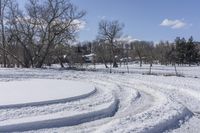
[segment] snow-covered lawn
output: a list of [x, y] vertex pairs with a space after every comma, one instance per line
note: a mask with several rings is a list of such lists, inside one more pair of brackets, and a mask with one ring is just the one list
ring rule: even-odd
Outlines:
[[[40, 103], [45, 101], [48, 103], [30, 105], [30, 102], [25, 102], [24, 106], [7, 106], [0, 108], [0, 132], [36, 132], [40, 133], [67, 132], [73, 133], [92, 132], [104, 133], [113, 132], [122, 133], [127, 132], [158, 133], [162, 132], [185, 133], [196, 133], [200, 131], [200, 72], [200, 67], [178, 67], [177, 70], [185, 77], [167, 76], [162, 75], [174, 73], [174, 67], [154, 65], [151, 71], [158, 74], [156, 75], [146, 75], [141, 73], [148, 72], [148, 66], [144, 66], [141, 68], [136, 65], [129, 66], [129, 68], [131, 73], [120, 73], [126, 70], [126, 67], [114, 69], [115, 73], [109, 74], [106, 69], [97, 65], [98, 71], [94, 72], [84, 71], [75, 71], [52, 69], [0, 69], [0, 90], [15, 88], [21, 88], [16, 92], [26, 93], [19, 90], [23, 88], [26, 90], [28, 86], [36, 88], [35, 93], [40, 95], [37, 97], [48, 98], [55, 93], [50, 99], [39, 99]], [[60, 101], [57, 99], [76, 97], [78, 95], [78, 99]], [[5, 101], [8, 100], [5, 94], [0, 94], [1, 101]], [[69, 92], [69, 89], [77, 87], [78, 92]], [[19, 87], [16, 83], [20, 83], [23, 87]], [[52, 102], [52, 100], [57, 100], [57, 102]], [[86, 95], [83, 97], [79, 97], [81, 95]], [[46, 96], [49, 92], [51, 94]], [[77, 94], [75, 96], [71, 94]], [[31, 92], [26, 92], [30, 94]]]
[[38, 105], [63, 102], [71, 101], [85, 97], [89, 95], [95, 91], [95, 87], [89, 84], [90, 83], [86, 83], [75, 81], [63, 80], [43, 79], [32, 79], [30, 80], [24, 80], [4, 82], [0, 82], [0, 108], [13, 107], [17, 107], [31, 105]]
[[[127, 70], [127, 65], [123, 65], [123, 64], [117, 68], [112, 68], [112, 71], [115, 72], [122, 72], [127, 73], [128, 69], [129, 71], [129, 73], [136, 74], [145, 74], [149, 73], [149, 69], [150, 65], [148, 64], [143, 64], [141, 68], [139, 65], [140, 64], [135, 64], [129, 63], [128, 68]], [[176, 65], [178, 74], [185, 76], [192, 77], [200, 77], [200, 66], [191, 66], [185, 65], [183, 66], [177, 66]], [[176, 75], [174, 66], [170, 65], [165, 65], [153, 64], [151, 72], [154, 74], [163, 75]], [[99, 64], [95, 66], [95, 67], [97, 71], [105, 71], [109, 72], [109, 69], [105, 69], [105, 66], [101, 64]], [[94, 65], [90, 65], [86, 67], [88, 69], [93, 68], [94, 70]]]

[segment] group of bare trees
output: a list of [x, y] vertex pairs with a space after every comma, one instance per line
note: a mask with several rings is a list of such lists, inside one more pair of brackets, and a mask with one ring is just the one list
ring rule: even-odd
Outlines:
[[115, 58], [114, 48], [116, 44], [115, 43], [116, 39], [119, 38], [120, 38], [123, 27], [123, 24], [121, 24], [117, 21], [110, 21], [102, 20], [101, 22], [100, 20], [99, 26], [99, 30], [98, 39], [108, 43], [108, 44], [110, 51], [110, 58], [112, 61], [113, 67], [117, 67], [117, 64]]
[[79, 28], [81, 22], [80, 19], [85, 15], [85, 11], [79, 11], [70, 1], [66, 0], [46, 0], [42, 1], [36, 0], [29, 0], [24, 10], [20, 10], [17, 3], [13, 0], [1, 0], [0, 3], [1, 13], [0, 11], [1, 19], [1, 39], [0, 47], [1, 63], [5, 67], [7, 67], [15, 65], [23, 67], [34, 67], [41, 68], [44, 64], [48, 64], [49, 61], [56, 60], [62, 60], [60, 56], [66, 51], [66, 45], [73, 41]]
[[[96, 62], [103, 63], [104, 63], [106, 68], [111, 68], [107, 65], [110, 64], [114, 64], [113, 61], [113, 57], [115, 57], [115, 63], [128, 65], [126, 64], [129, 62], [133, 62], [138, 63], [142, 68], [143, 63], [145, 64], [149, 64], [150, 66], [150, 71], [151, 73], [151, 68], [153, 64], [170, 65], [192, 65], [190, 64], [198, 65], [200, 62], [200, 43], [192, 41], [191, 38], [187, 41], [183, 41], [185, 45], [181, 45], [182, 41], [177, 42], [177, 38], [174, 42], [162, 41], [156, 44], [150, 41], [135, 41], [131, 42], [118, 39], [112, 44], [108, 42], [109, 41], [98, 40], [98, 39], [94, 41], [85, 43], [82, 44], [83, 47], [88, 47], [92, 46], [93, 51], [96, 55]], [[113, 44], [113, 48], [111, 53], [111, 47]], [[88, 53], [91, 51], [88, 51], [84, 53]], [[184, 61], [185, 62], [180, 62], [180, 61]]]
[[15, 0], [0, 0], [0, 28], [1, 32], [0, 37], [0, 64], [4, 67], [25, 67], [40, 68], [44, 65], [50, 65], [54, 63], [60, 63], [61, 67], [64, 67], [64, 63], [67, 63], [69, 67], [73, 67], [76, 64], [83, 64], [84, 62], [83, 56], [89, 54], [94, 55], [94, 63], [103, 63], [105, 67], [110, 69], [110, 73], [113, 67], [118, 67], [119, 64], [126, 64], [128, 69], [128, 62], [131, 61], [138, 62], [141, 68], [143, 63], [147, 63], [150, 64], [150, 72], [153, 63], [158, 63], [166, 65], [173, 64], [171, 65], [180, 64], [198, 64], [200, 61], [200, 50], [199, 43], [193, 41], [193, 37], [186, 41], [183, 39], [178, 38], [172, 43], [162, 41], [157, 44], [147, 41], [132, 41], [132, 42], [121, 39], [124, 25], [118, 21], [114, 21], [102, 20], [99, 22], [97, 39], [93, 41], [80, 43], [76, 45], [71, 45], [77, 34], [81, 21], [86, 12], [78, 10], [69, 0], [43, 0], [42, 2], [38, 0], [29, 0], [26, 4], [25, 9], [21, 10], [19, 9], [18, 4]]

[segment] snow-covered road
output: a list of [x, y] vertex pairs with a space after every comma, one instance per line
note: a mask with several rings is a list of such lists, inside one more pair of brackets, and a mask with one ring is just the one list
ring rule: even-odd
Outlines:
[[199, 131], [200, 118], [200, 79], [191, 77], [178, 77], [172, 76], [168, 77], [164, 76], [158, 76], [135, 74], [111, 74], [100, 72], [84, 72], [51, 70], [29, 69], [0, 69], [0, 82], [16, 80], [23, 80], [28, 78], [45, 79], [57, 79], [79, 81], [94, 85], [96, 89], [95, 93], [91, 94], [84, 98], [71, 101], [41, 105], [28, 106], [8, 108], [4, 108], [0, 109], [0, 132], [16, 132], [20, 131], [29, 132], [76, 132], [121, 132], [141, 132], [145, 133], [168, 132], [188, 133], [189, 132], [194, 133]]

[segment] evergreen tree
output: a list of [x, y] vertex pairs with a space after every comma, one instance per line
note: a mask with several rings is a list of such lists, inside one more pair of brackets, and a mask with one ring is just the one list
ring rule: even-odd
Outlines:
[[193, 40], [193, 39], [192, 35], [188, 40], [188, 41], [186, 45], [186, 62], [190, 65], [196, 63], [197, 63], [198, 53], [198, 51], [196, 45]]
[[185, 58], [186, 60], [185, 56], [186, 58], [186, 42], [185, 38], [180, 39], [180, 37], [177, 37], [175, 40], [176, 48], [176, 52], [178, 64], [184, 64], [185, 62]]

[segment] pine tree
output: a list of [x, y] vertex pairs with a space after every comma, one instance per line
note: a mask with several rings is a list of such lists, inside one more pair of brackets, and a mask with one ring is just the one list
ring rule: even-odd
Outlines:
[[193, 39], [192, 35], [188, 40], [186, 44], [186, 62], [190, 65], [196, 63], [197, 63], [198, 53], [198, 51], [196, 45], [193, 40]]
[[186, 55], [186, 42], [185, 38], [180, 39], [180, 37], [177, 37], [175, 40], [176, 48], [176, 52], [178, 64], [183, 64], [187, 61], [185, 61], [186, 57], [185, 59]]

